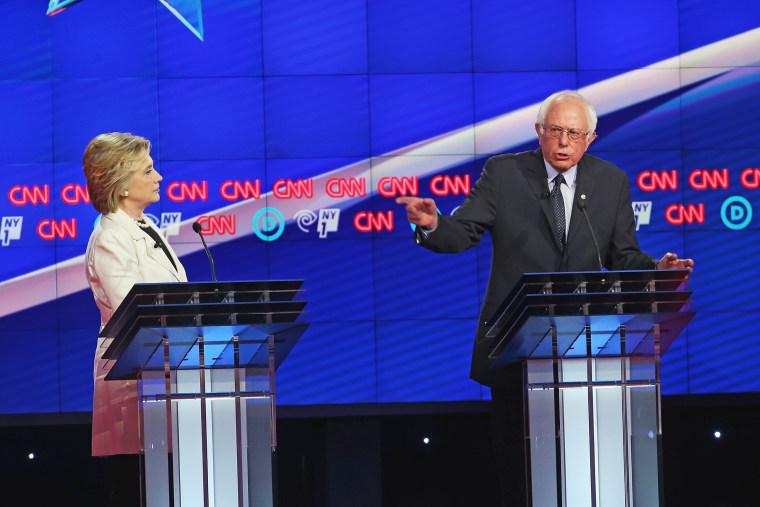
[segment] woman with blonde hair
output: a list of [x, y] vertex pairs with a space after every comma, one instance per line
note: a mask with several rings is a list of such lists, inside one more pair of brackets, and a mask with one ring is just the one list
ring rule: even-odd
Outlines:
[[[101, 215], [90, 237], [86, 252], [86, 276], [101, 314], [101, 330], [135, 283], [187, 282], [186, 273], [178, 258], [155, 224], [144, 213], [145, 208], [160, 199], [160, 183], [163, 177], [155, 170], [150, 153], [150, 141], [127, 133], [108, 133], [97, 136], [88, 145], [83, 156], [83, 167], [92, 204]], [[139, 462], [138, 403], [136, 381], [105, 381], [106, 361], [100, 357], [109, 345], [99, 338], [95, 356], [92, 444], [92, 456], [108, 456], [112, 475], [112, 487], [109, 505], [139, 505]]]

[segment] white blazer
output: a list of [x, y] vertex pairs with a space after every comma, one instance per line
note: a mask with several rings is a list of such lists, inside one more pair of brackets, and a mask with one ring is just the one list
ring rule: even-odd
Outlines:
[[[155, 241], [149, 236], [120, 208], [114, 213], [102, 215], [90, 237], [87, 248], [85, 262], [87, 279], [101, 314], [101, 329], [107, 323], [126, 295], [135, 283], [187, 282], [186, 273], [175, 253], [165, 240], [166, 245], [176, 265], [176, 270], [162, 249], [154, 247]], [[99, 339], [95, 354], [92, 447], [93, 457], [117, 454], [136, 454], [140, 452], [138, 425], [137, 387], [135, 381], [104, 381], [109, 364], [100, 358], [109, 345], [110, 340]], [[150, 219], [145, 218], [149, 225], [161, 235], [160, 231]]]

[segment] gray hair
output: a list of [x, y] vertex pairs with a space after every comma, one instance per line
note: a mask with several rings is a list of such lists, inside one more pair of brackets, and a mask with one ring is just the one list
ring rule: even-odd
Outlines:
[[541, 105], [537, 117], [537, 124], [543, 126], [547, 114], [552, 104], [556, 101], [564, 97], [571, 97], [581, 101], [587, 111], [588, 127], [588, 132], [591, 133], [595, 132], [597, 121], [597, 116], [593, 105], [580, 94], [576, 91], [567, 89], [555, 93], [546, 98]]

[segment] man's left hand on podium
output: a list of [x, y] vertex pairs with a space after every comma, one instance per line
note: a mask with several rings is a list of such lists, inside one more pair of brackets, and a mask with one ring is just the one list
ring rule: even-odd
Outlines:
[[659, 262], [658, 269], [688, 269], [690, 273], [694, 270], [692, 268], [695, 262], [691, 259], [679, 259], [676, 253], [667, 252]]

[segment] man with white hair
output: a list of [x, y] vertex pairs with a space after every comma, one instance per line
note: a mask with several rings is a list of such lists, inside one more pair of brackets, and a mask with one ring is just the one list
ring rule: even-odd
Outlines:
[[[451, 217], [438, 215], [433, 198], [399, 197], [396, 202], [405, 205], [409, 221], [416, 225], [415, 242], [428, 249], [440, 253], [457, 253], [478, 244], [487, 229], [492, 238], [492, 262], [488, 284], [480, 314], [471, 363], [471, 378], [491, 388], [494, 412], [493, 418], [494, 442], [504, 505], [525, 505], [527, 481], [523, 432], [523, 391], [521, 366], [492, 370], [485, 322], [491, 318], [523, 273], [600, 270], [602, 264], [610, 270], [675, 269], [691, 268], [693, 261], [669, 252], [659, 260], [641, 251], [637, 240], [629, 181], [625, 172], [611, 163], [587, 154], [587, 150], [596, 137], [597, 116], [592, 105], [576, 91], [564, 90], [549, 96], [540, 106], [535, 126], [540, 148], [531, 152], [497, 155], [488, 160], [480, 177], [462, 204]], [[591, 232], [582, 215], [581, 207], [585, 208], [598, 241], [598, 253]]]

